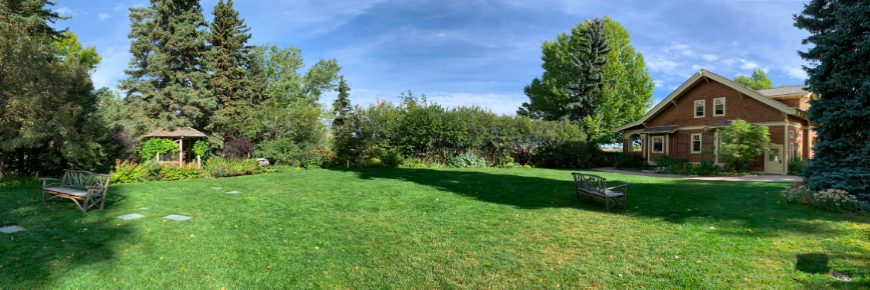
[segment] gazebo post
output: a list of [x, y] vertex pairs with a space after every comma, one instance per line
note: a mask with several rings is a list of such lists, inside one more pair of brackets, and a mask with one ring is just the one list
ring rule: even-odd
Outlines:
[[179, 140], [179, 166], [183, 166], [183, 135]]

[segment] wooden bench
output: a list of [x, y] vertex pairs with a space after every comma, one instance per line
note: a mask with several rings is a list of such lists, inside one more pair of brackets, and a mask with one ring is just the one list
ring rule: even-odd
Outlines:
[[606, 185], [606, 179], [602, 177], [594, 175], [572, 172], [574, 179], [577, 198], [579, 201], [581, 193], [587, 195], [591, 198], [596, 198], [605, 200], [607, 210], [616, 205], [621, 205], [623, 209], [625, 209], [627, 190], [629, 184], [625, 184], [608, 188]]
[[[106, 193], [112, 175], [96, 174], [86, 171], [65, 170], [62, 179], [46, 178], [38, 179], [43, 182], [42, 189], [42, 200], [45, 204], [49, 200], [60, 197], [73, 200], [83, 213], [86, 213], [89, 208], [95, 206], [99, 203], [99, 209], [103, 210], [105, 201]], [[46, 200], [47, 194], [52, 196]]]

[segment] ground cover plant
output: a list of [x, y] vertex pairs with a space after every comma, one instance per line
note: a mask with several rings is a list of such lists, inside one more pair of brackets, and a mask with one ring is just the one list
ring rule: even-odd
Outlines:
[[[630, 183], [627, 209], [605, 210], [600, 200], [575, 200], [570, 170], [473, 168], [469, 169], [364, 168], [311, 170], [216, 179], [202, 179], [111, 185], [105, 210], [80, 213], [70, 201], [40, 203], [37, 184], [8, 183], [0, 188], [0, 226], [19, 225], [27, 230], [0, 236], [0, 287], [11, 289], [131, 289], [135, 288], [266, 289], [539, 289], [544, 288], [583, 289], [721, 289], [870, 288], [870, 217], [831, 213], [785, 202], [779, 193], [789, 184], [698, 181], [582, 171], [607, 177], [609, 185]], [[852, 276], [851, 281], [839, 281], [824, 274], [837, 270]], [[191, 220], [177, 221], [162, 218], [170, 213], [191, 216]], [[125, 221], [116, 217], [134, 212], [143, 217]]]

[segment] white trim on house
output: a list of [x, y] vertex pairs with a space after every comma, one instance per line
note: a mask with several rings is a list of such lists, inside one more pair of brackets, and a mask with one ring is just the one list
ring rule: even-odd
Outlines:
[[737, 91], [741, 94], [752, 98], [788, 114], [796, 116], [800, 118], [806, 119], [805, 112], [794, 107], [791, 107], [772, 99], [764, 96], [754, 90], [745, 87], [723, 77], [702, 69], [691, 77], [662, 101], [649, 111], [639, 120], [617, 127], [611, 129], [612, 132], [618, 132], [636, 126], [643, 125], [660, 113], [682, 95], [697, 84], [705, 79], [712, 80], [723, 84]]
[[[652, 136], [651, 139], [651, 152], [654, 153], [664, 153], [664, 136]], [[656, 151], [654, 147], [655, 147], [656, 139], [660, 139], [662, 143], [662, 150], [660, 151]]]
[[[699, 133], [697, 134], [691, 134], [690, 137], [690, 148], [691, 153], [695, 154], [700, 153], [702, 152], [703, 142], [702, 144], [703, 135]], [[695, 142], [696, 142], [695, 138], [697, 135], [698, 139], [697, 142], [699, 142], [698, 150], [695, 150]]]
[[[706, 107], [705, 100], [694, 100], [693, 103], [693, 114], [694, 118], [704, 118], [706, 115]], [[701, 115], [699, 117], [698, 112], [698, 108], [700, 104], [701, 111]]]
[[[726, 98], [722, 97], [723, 98], [714, 98], [713, 101], [713, 115], [714, 117], [725, 116], [726, 112]], [[721, 114], [717, 114], [716, 112], [716, 108], [717, 104], [716, 105], [717, 100], [721, 100], [722, 102], [722, 112]]]

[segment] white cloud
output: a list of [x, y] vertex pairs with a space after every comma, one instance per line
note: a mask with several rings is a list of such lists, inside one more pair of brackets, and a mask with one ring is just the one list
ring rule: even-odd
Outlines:
[[738, 59], [740, 58], [736, 59], [742, 63], [739, 67], [742, 69], [751, 69], [758, 68], [759, 65], [756, 62], [744, 60], [745, 59]]
[[685, 44], [675, 44], [671, 46], [672, 49], [683, 50], [688, 50], [689, 48], [689, 46]]
[[111, 17], [111, 15], [107, 13], [99, 13], [98, 16], [101, 21], [102, 21], [110, 17]]
[[111, 46], [113, 47], [108, 47], [98, 52], [101, 57], [102, 55], [102, 61], [98, 66], [96, 70], [92, 75], [92, 79], [96, 88], [106, 87], [115, 88], [117, 85], [117, 81], [125, 78], [124, 70], [128, 68], [128, 63], [131, 57], [128, 46]]
[[646, 61], [647, 65], [651, 71], [658, 71], [667, 73], [670, 72], [678, 66], [679, 66], [679, 63], [665, 59], [661, 57], [657, 57]]
[[66, 7], [63, 7], [56, 10], [56, 12], [60, 14], [69, 15], [74, 15], [78, 14], [76, 13], [72, 10]]
[[702, 57], [705, 60], [710, 62], [715, 61], [719, 58], [713, 55], [707, 54], [703, 54]]
[[469, 106], [473, 105], [485, 108], [490, 110], [497, 114], [514, 115], [523, 101], [526, 101], [525, 96], [521, 94], [483, 94], [461, 93], [448, 93], [438, 92], [431, 94], [427, 94], [427, 98], [430, 102], [434, 102], [446, 107]]
[[710, 70], [713, 68], [708, 66], [706, 67], [701, 65], [697, 65], [696, 63], [696, 65], [692, 65], [692, 71], [697, 71], [707, 68], [705, 69]]
[[665, 85], [665, 83], [663, 81], [659, 80], [653, 80], [653, 81], [655, 85], [655, 87], [664, 87]]
[[801, 68], [799, 67], [797, 68], [793, 68], [785, 69], [786, 73], [793, 78], [802, 80], [806, 80], [808, 76], [807, 76], [806, 72]]

